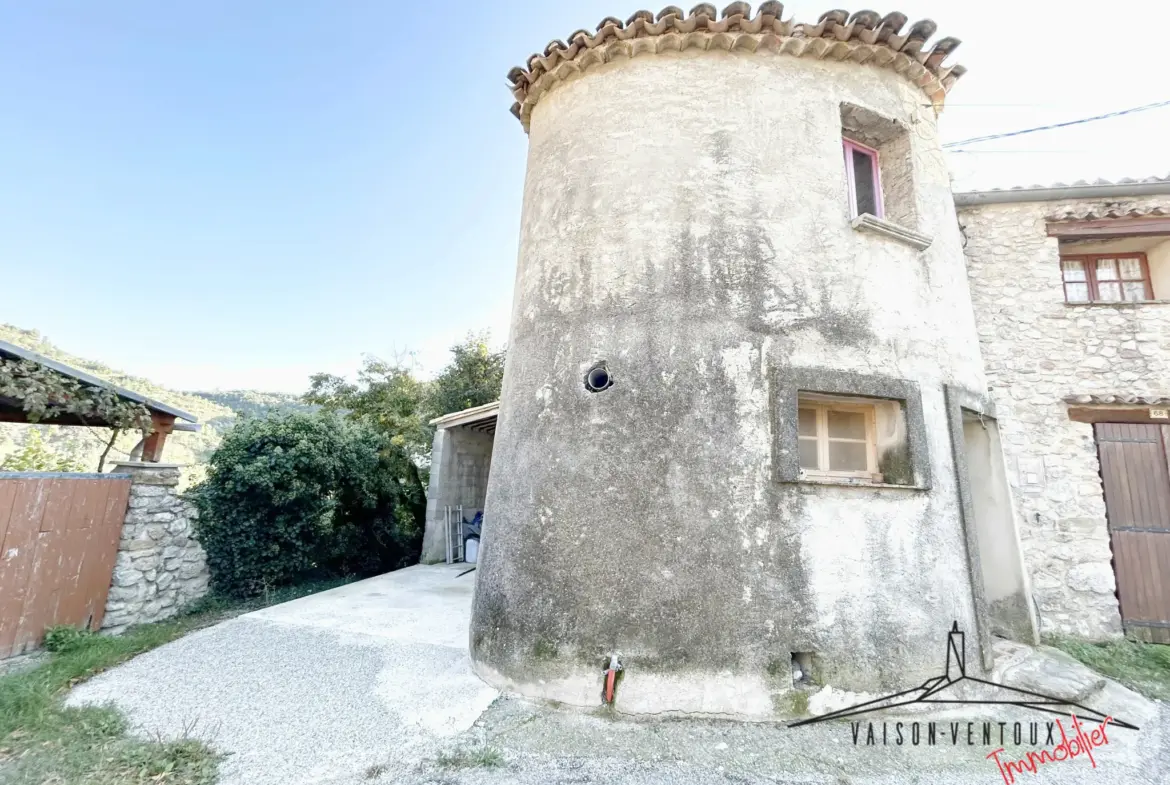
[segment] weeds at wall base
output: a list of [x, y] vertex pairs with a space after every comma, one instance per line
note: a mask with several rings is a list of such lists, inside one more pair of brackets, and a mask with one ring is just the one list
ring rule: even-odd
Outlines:
[[1170, 645], [1146, 643], [1125, 639], [1094, 643], [1063, 636], [1045, 637], [1045, 643], [1061, 650], [1091, 668], [1152, 699], [1170, 700]]
[[490, 746], [464, 748], [439, 754], [435, 760], [435, 764], [438, 768], [450, 770], [478, 768], [495, 768], [503, 765], [504, 759], [501, 753], [497, 748]]

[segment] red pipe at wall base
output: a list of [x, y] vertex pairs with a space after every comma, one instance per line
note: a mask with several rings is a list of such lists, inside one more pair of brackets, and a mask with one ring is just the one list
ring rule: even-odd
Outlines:
[[622, 670], [623, 666], [621, 664], [617, 652], [610, 655], [609, 667], [605, 672], [605, 680], [603, 694], [604, 703], [609, 704], [613, 703], [615, 699], [616, 687], [616, 678], [618, 671]]

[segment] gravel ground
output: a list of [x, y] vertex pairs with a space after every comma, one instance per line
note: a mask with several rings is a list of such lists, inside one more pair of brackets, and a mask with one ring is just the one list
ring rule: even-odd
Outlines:
[[457, 577], [461, 566], [413, 567], [248, 614], [195, 633], [140, 656], [75, 688], [69, 703], [112, 703], [126, 714], [135, 730], [146, 735], [180, 736], [186, 733], [203, 739], [228, 756], [221, 769], [223, 785], [308, 785], [312, 783], [366, 783], [369, 766], [411, 767], [453, 735], [468, 729], [498, 694], [471, 674], [467, 659], [467, 630], [473, 576]]
[[[470, 731], [453, 740], [446, 753], [492, 747], [502, 754], [502, 766], [455, 769], [430, 759], [410, 770], [389, 770], [371, 781], [379, 783], [595, 783], [639, 785], [654, 783], [702, 784], [715, 783], [830, 783], [834, 785], [884, 785], [918, 783], [925, 785], [992, 785], [1004, 781], [993, 762], [984, 757], [997, 747], [951, 745], [949, 737], [936, 747], [891, 744], [865, 747], [863, 726], [860, 745], [855, 745], [849, 723], [787, 728], [775, 725], [701, 721], [635, 722], [598, 713], [593, 715], [536, 705], [516, 698], [500, 698]], [[1042, 767], [1041, 774], [1018, 777], [1017, 782], [1105, 785], [1170, 782], [1170, 753], [1163, 733], [1170, 728], [1170, 706], [1162, 703], [1159, 716], [1135, 734], [1122, 730], [1110, 734], [1110, 744], [1095, 751], [1096, 769], [1083, 757]], [[1001, 720], [1032, 722], [1039, 715], [1015, 708], [1015, 714], [1002, 714]], [[889, 717], [891, 735], [897, 717]], [[882, 720], [875, 717], [877, 735]], [[1033, 747], [1024, 747], [1017, 758]]]
[[[873, 745], [855, 744], [850, 723], [831, 723], [802, 727], [692, 720], [637, 720], [604, 711], [584, 712], [503, 697], [470, 674], [466, 646], [473, 575], [458, 577], [461, 566], [413, 567], [233, 619], [151, 651], [74, 689], [70, 703], [115, 703], [140, 733], [173, 737], [187, 733], [205, 739], [226, 755], [222, 785], [371, 785], [485, 783], [593, 783], [641, 785], [655, 783], [788, 783], [960, 785], [1004, 782], [988, 755], [996, 747], [953, 745], [946, 736], [936, 745]], [[1170, 782], [1170, 707], [1162, 704], [1141, 720], [1141, 732], [1110, 731], [1110, 744], [1095, 751], [1096, 769], [1084, 758], [1046, 765], [1038, 775], [1023, 775], [1018, 782], [1108, 785]], [[995, 707], [994, 721], [1044, 721], [1043, 716], [1023, 709]], [[1137, 709], [1116, 692], [1105, 701], [1129, 720]], [[962, 706], [940, 722], [984, 719]], [[1034, 748], [1007, 746], [1017, 759]], [[888, 716], [890, 735], [898, 717]], [[873, 717], [880, 736], [882, 718]]]

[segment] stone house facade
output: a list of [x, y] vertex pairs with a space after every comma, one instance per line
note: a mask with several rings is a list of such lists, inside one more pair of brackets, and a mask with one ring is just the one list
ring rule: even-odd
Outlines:
[[[971, 297], [990, 393], [996, 406], [1019, 525], [1020, 538], [1041, 630], [1100, 639], [1123, 632], [1116, 577], [1128, 570], [1135, 579], [1153, 579], [1153, 572], [1170, 569], [1165, 562], [1170, 533], [1144, 532], [1153, 539], [1146, 543], [1148, 564], [1113, 552], [1126, 543], [1111, 542], [1096, 426], [1097, 422], [1166, 423], [1163, 410], [1170, 402], [1170, 180], [1133, 182], [956, 194], [959, 222], [964, 235]], [[1088, 301], [1081, 262], [1067, 262], [1063, 276], [1061, 259], [1099, 258], [1102, 253], [1144, 262], [1145, 293], [1135, 283], [1125, 300], [1106, 280], [1104, 296]], [[1151, 477], [1133, 490], [1138, 505], [1149, 503], [1146, 519], [1170, 530], [1170, 509], [1162, 509], [1164, 478]], [[1129, 633], [1164, 629], [1169, 618], [1141, 618], [1136, 607], [1125, 628]], [[1062, 277], [1073, 287], [1066, 299]]]
[[783, 18], [781, 3], [736, 3], [613, 17], [554, 42], [509, 72], [516, 115], [529, 141], [508, 357], [499, 403], [437, 419], [425, 553], [437, 560], [453, 504], [485, 507], [469, 647], [474, 668], [489, 684], [582, 707], [597, 704], [599, 672], [620, 670], [625, 711], [762, 718], [800, 714], [813, 684], [871, 694], [935, 675], [939, 637], [958, 626], [978, 640], [980, 668], [992, 667], [991, 635], [1036, 643], [1040, 630], [1104, 638], [1126, 632], [1153, 640], [1170, 630], [1170, 613], [1159, 617], [1158, 563], [1145, 557], [1170, 543], [1170, 478], [1159, 418], [1165, 415], [1169, 246], [1163, 247], [1169, 182], [955, 195], [938, 131], [937, 114], [963, 69], [945, 62], [959, 42], [898, 13], [828, 11], [812, 23]]

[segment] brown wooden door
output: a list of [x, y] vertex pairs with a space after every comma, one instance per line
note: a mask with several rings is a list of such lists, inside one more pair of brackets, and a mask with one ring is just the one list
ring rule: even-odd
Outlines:
[[5, 474], [0, 475], [0, 659], [38, 647], [47, 627], [62, 624], [100, 628], [117, 553], [131, 482], [127, 475]]
[[1167, 460], [1167, 449], [1170, 444], [1170, 426], [1134, 423], [1097, 423], [1095, 427], [1122, 619], [1127, 636], [1151, 642], [1170, 643], [1170, 467]]

